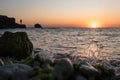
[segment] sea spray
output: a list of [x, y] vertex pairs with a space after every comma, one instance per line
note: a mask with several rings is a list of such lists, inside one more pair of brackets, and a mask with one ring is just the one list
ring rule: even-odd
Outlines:
[[88, 57], [99, 58], [101, 53], [101, 52], [103, 48], [102, 44], [99, 44], [98, 46], [97, 41], [94, 41], [92, 40], [86, 49], [85, 49], [83, 54], [86, 54], [84, 55]]

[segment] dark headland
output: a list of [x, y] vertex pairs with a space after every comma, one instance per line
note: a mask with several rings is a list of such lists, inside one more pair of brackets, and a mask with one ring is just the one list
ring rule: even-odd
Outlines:
[[26, 28], [26, 25], [24, 24], [22, 24], [22, 20], [20, 20], [20, 24], [18, 23], [16, 23], [16, 19], [13, 17], [8, 17], [4, 15], [0, 15], [0, 29], [4, 29], [15, 28]]
[[[20, 23], [16, 23], [16, 19], [13, 17], [9, 17], [5, 15], [0, 15], [0, 29], [7, 29], [20, 28], [26, 28], [26, 25], [21, 22], [23, 22], [21, 18], [20, 20]], [[38, 23], [34, 25], [34, 28], [43, 28], [41, 24]]]

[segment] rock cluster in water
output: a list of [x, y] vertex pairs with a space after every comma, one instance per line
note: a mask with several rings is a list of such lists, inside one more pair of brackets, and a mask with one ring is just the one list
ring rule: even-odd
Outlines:
[[15, 18], [10, 18], [6, 16], [2, 15], [0, 15], [0, 29], [4, 29], [15, 28], [26, 28], [26, 25], [22, 24], [19, 24], [15, 22]]
[[[28, 55], [27, 53], [32, 51], [32, 44], [28, 39], [28, 37], [26, 33], [24, 32], [19, 32], [13, 33], [7, 32], [3, 34], [3, 35], [0, 39], [0, 54], [2, 54], [0, 60], [0, 80], [119, 80], [120, 76], [116, 76], [115, 71], [111, 68], [102, 64], [96, 63], [98, 64], [90, 64], [89, 62], [85, 61], [85, 62], [81, 60], [76, 62], [72, 61], [72, 57], [69, 56], [71, 55], [67, 55], [61, 54], [55, 55], [49, 52], [49, 53], [43, 50], [38, 53], [38, 50], [34, 55], [30, 54]], [[51, 58], [53, 57], [54, 59]], [[4, 42], [5, 41], [7, 42]], [[50, 55], [47, 55], [48, 54]], [[46, 55], [48, 56], [45, 56]], [[7, 57], [8, 56], [10, 57]], [[19, 60], [16, 60], [17, 59]]]

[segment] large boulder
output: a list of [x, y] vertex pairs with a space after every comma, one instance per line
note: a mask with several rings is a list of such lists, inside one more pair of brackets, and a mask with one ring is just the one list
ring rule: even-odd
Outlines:
[[19, 59], [17, 60], [23, 59], [31, 55], [32, 54], [33, 46], [32, 42], [30, 41], [26, 32], [19, 32], [13, 33], [9, 32], [5, 32], [0, 38], [0, 56], [3, 57], [7, 57], [7, 56], [12, 58]]
[[56, 76], [57, 80], [62, 80], [66, 79], [66, 80], [72, 75], [73, 71], [74, 71], [72, 62], [67, 58], [66, 58], [62, 59], [62, 60], [57, 63], [59, 64], [56, 64], [53, 70], [54, 75]]
[[14, 64], [10, 65], [7, 65], [0, 67], [0, 80], [29, 80], [29, 72], [32, 71], [32, 68], [29, 66], [22, 64]]
[[80, 66], [80, 73], [85, 76], [88, 77], [94, 77], [99, 75], [100, 73], [98, 70], [91, 65], [86, 65], [84, 64]]

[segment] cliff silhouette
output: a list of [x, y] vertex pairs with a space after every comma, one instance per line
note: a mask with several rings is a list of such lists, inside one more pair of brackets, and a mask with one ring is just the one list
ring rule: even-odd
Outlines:
[[17, 23], [16, 22], [15, 18], [11, 17], [8, 17], [4, 15], [0, 15], [0, 29], [4, 29], [15, 28], [26, 28], [26, 25]]

